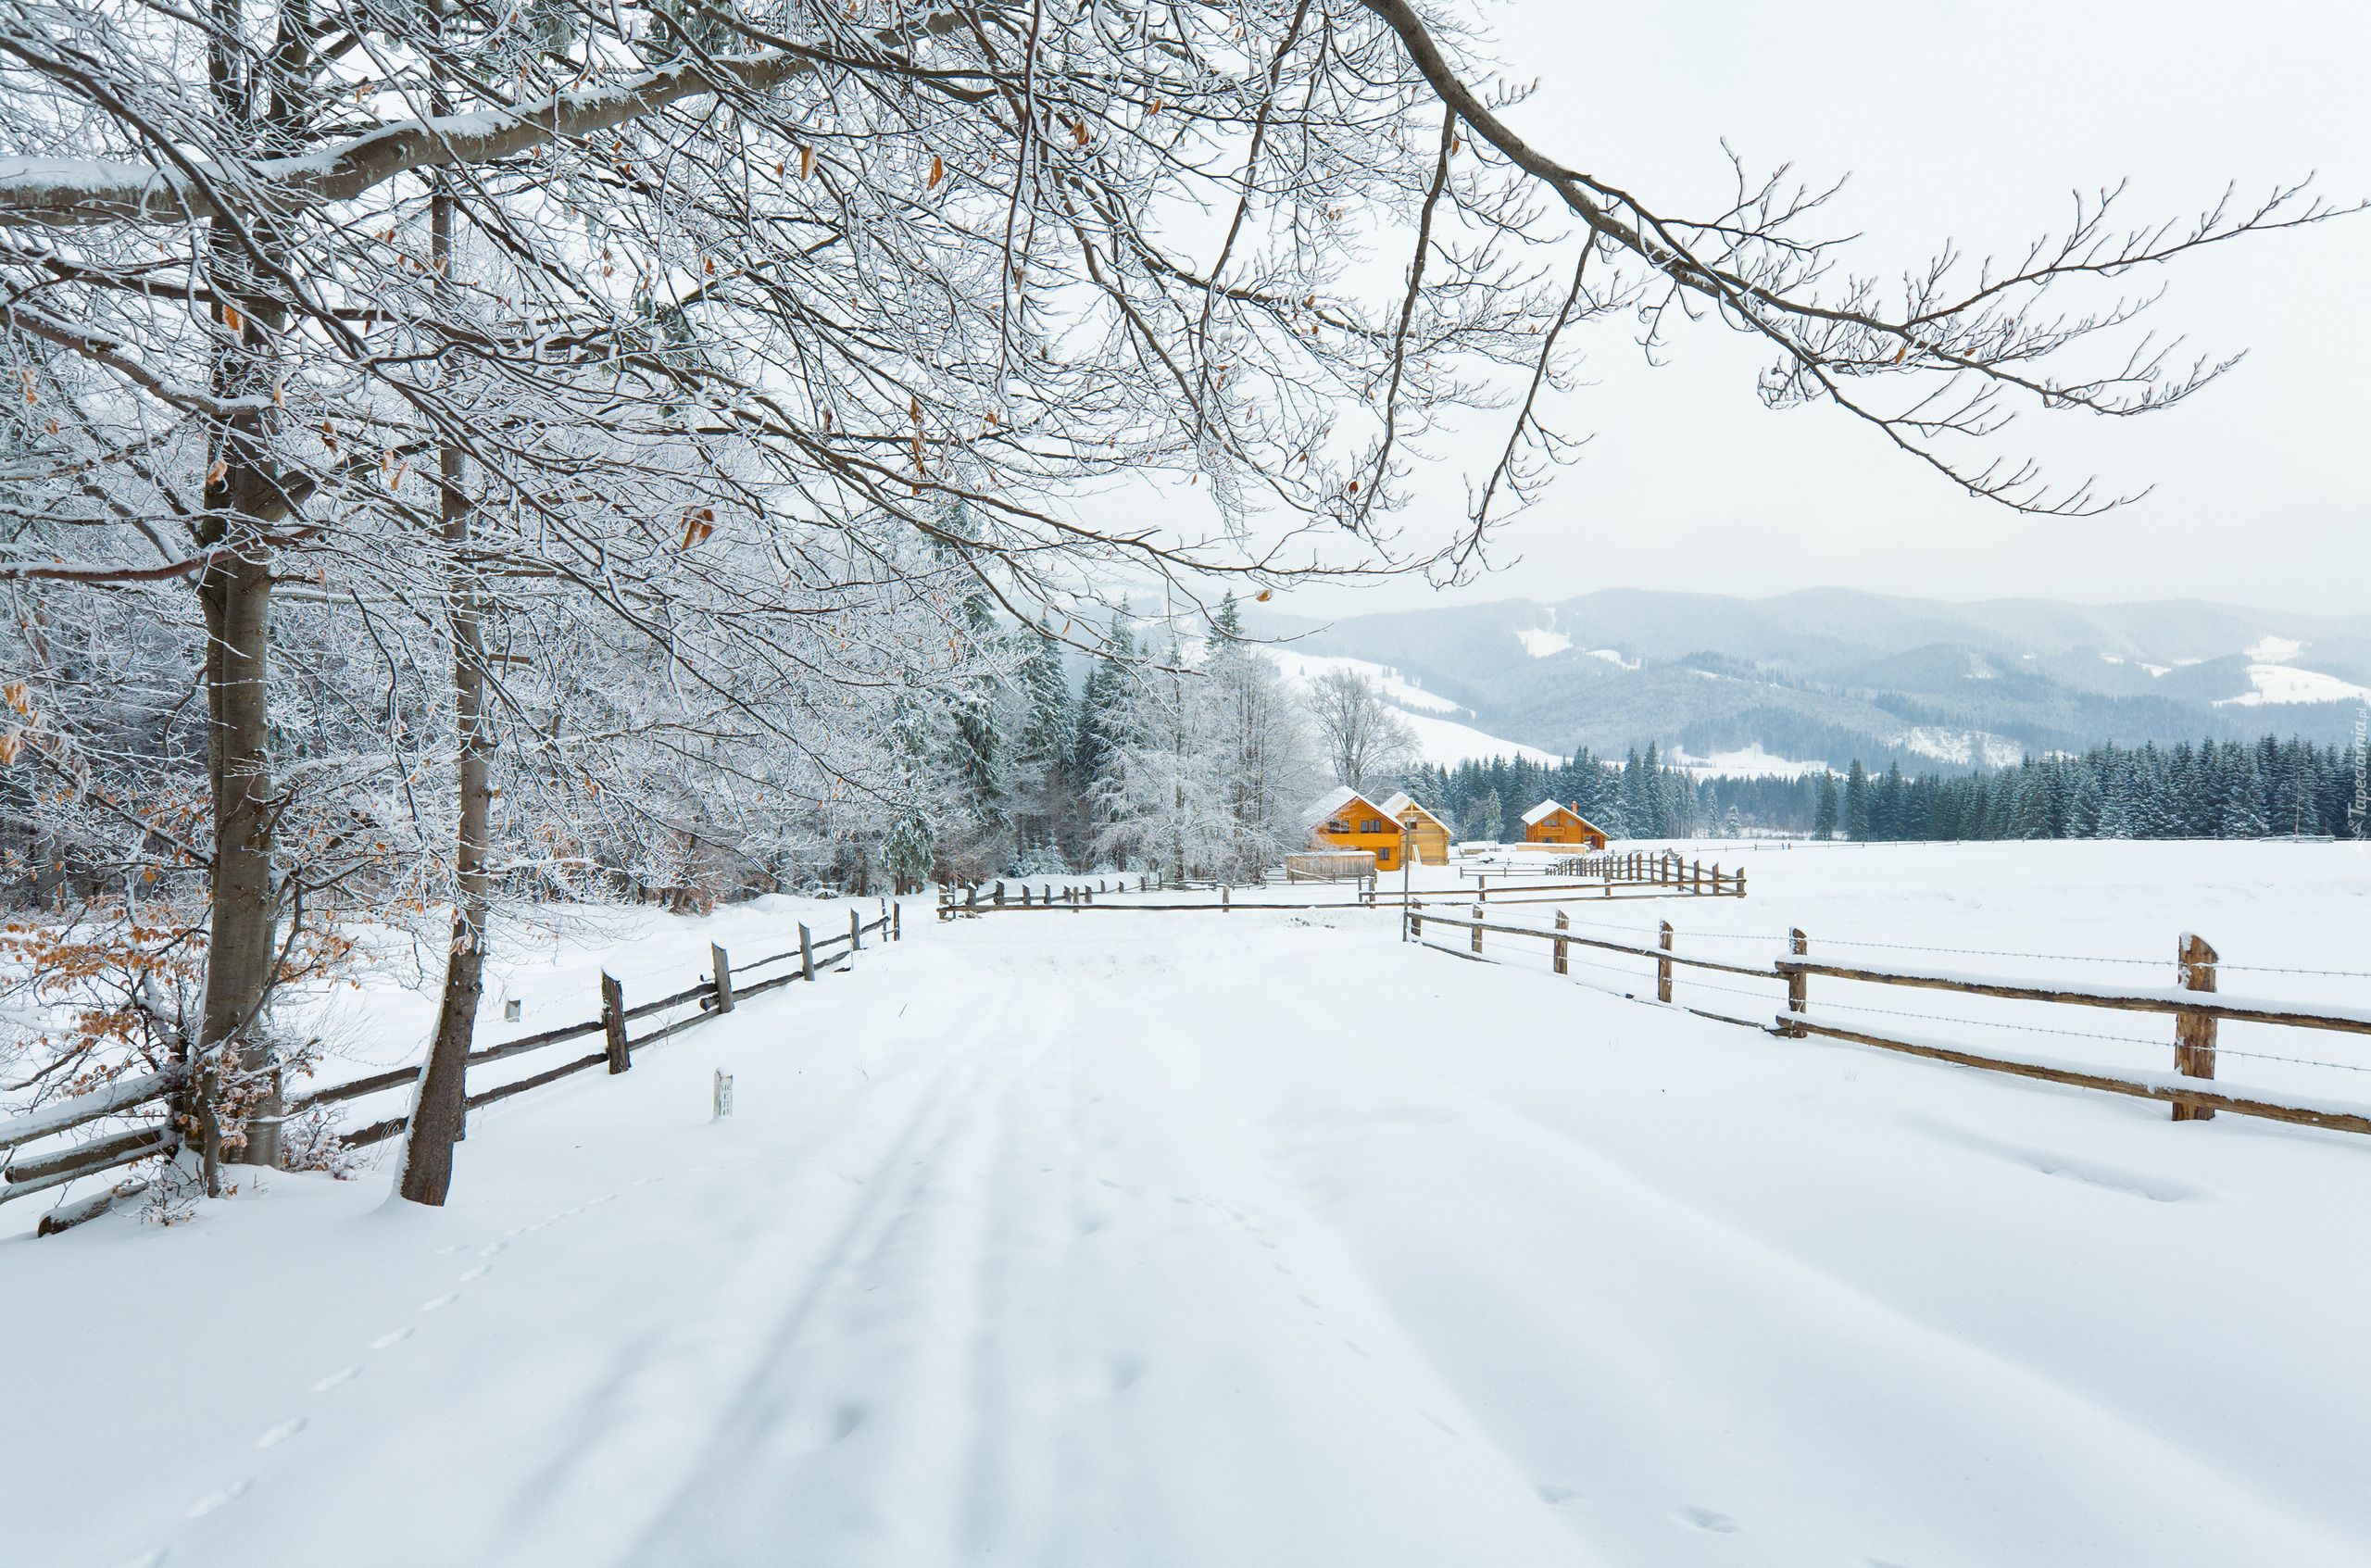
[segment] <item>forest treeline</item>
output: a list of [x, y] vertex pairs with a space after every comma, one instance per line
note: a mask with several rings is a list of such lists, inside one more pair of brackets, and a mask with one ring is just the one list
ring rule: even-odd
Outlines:
[[2100, 745], [2083, 752], [2026, 758], [2017, 767], [1963, 774], [1903, 773], [1897, 760], [1875, 775], [1856, 758], [1842, 775], [1824, 770], [1795, 777], [1718, 777], [1698, 782], [1687, 771], [1660, 766], [1654, 746], [1617, 765], [1594, 759], [1585, 747], [1562, 766], [1499, 758], [1414, 771], [1408, 787], [1470, 839], [1520, 835], [1507, 819], [1545, 797], [1576, 804], [1583, 814], [1615, 837], [1732, 836], [1748, 832], [1789, 833], [1863, 841], [2309, 836], [2353, 837], [2365, 833], [2365, 754], [2360, 743], [2340, 747], [2266, 735], [2252, 743], [2211, 740], [2170, 746]]

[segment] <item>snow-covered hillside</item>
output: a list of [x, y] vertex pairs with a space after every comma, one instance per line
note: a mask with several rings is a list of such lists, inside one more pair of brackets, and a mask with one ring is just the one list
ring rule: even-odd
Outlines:
[[[1638, 964], [1549, 976], [1538, 951], [1504, 969], [1402, 947], [1390, 912], [1010, 915], [943, 927], [910, 919], [907, 941], [648, 1049], [625, 1077], [576, 1077], [473, 1117], [449, 1209], [389, 1208], [384, 1181], [279, 1175], [169, 1230], [118, 1216], [34, 1242], [34, 1203], [0, 1210], [12, 1370], [0, 1478], [12, 1564], [379, 1564], [1208, 1565], [1211, 1568], [1916, 1564], [1920, 1568], [2317, 1568], [2371, 1562], [2370, 1422], [2370, 1141], [2237, 1118], [2174, 1124], [2162, 1107], [1712, 1022], [1588, 987], [1642, 988]], [[2361, 846], [2043, 844], [1703, 849], [1750, 870], [1749, 900], [1572, 908], [1578, 929], [1642, 933], [1668, 915], [1691, 945], [1753, 959], [1800, 923], [1821, 953], [1905, 943], [1976, 949], [1951, 962], [2088, 973], [2067, 955], [2163, 959], [2184, 925], [2211, 935], [2231, 962], [2359, 969], [2371, 864]], [[649, 922], [605, 949], [522, 959], [510, 986], [605, 962], [658, 979], [699, 968], [712, 935], [756, 944], [763, 909]], [[1717, 974], [1681, 999], [1751, 1010], [1775, 988]], [[2335, 997], [2361, 979], [2252, 974], [2247, 989]], [[736, 1076], [737, 1113], [710, 1118], [710, 1074]], [[2164, 1020], [2108, 1014], [2103, 1034], [2164, 1034]], [[2299, 1054], [2371, 1060], [2331, 1035]]]
[[1286, 648], [1264, 647], [1260, 651], [1275, 662], [1297, 686], [1305, 689], [1308, 682], [1332, 670], [1346, 669], [1366, 675], [1395, 707], [1417, 736], [1422, 761], [1451, 768], [1468, 759], [1521, 758], [1555, 766], [1566, 759], [1543, 750], [1501, 739], [1441, 715], [1460, 712], [1459, 704], [1414, 684], [1395, 668], [1349, 658], [1333, 658], [1298, 653]]

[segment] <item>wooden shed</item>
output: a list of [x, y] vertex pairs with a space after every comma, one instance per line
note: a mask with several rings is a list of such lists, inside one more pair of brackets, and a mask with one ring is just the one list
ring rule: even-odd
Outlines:
[[1408, 830], [1412, 854], [1418, 864], [1442, 865], [1448, 862], [1450, 835], [1447, 824], [1403, 792], [1395, 794], [1381, 804], [1383, 810]]
[[1576, 809], [1546, 799], [1524, 814], [1524, 843], [1568, 846], [1603, 851], [1607, 845], [1606, 834], [1579, 815]]
[[1302, 812], [1311, 848], [1366, 851], [1374, 855], [1377, 870], [1391, 870], [1399, 866], [1402, 825], [1390, 812], [1346, 785], [1320, 797]]

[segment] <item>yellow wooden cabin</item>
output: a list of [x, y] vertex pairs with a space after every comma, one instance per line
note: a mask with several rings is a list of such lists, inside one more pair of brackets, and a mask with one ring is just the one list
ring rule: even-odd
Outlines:
[[1523, 814], [1524, 843], [1574, 847], [1601, 851], [1607, 847], [1607, 834], [1579, 815], [1576, 809], [1548, 799]]
[[1402, 830], [1405, 826], [1418, 864], [1446, 864], [1450, 838], [1446, 824], [1402, 792], [1378, 804], [1345, 785], [1314, 801], [1303, 813], [1311, 849], [1335, 848], [1373, 852], [1377, 872], [1396, 869], [1401, 862]]
[[1418, 863], [1428, 865], [1447, 864], [1451, 835], [1443, 822], [1403, 792], [1395, 794], [1383, 803], [1383, 810], [1407, 829], [1412, 853]]

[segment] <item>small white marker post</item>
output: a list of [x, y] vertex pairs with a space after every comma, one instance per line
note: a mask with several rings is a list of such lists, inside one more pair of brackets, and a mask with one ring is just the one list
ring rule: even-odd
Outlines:
[[733, 1113], [734, 1095], [734, 1078], [720, 1069], [714, 1073], [714, 1116], [720, 1119], [730, 1117]]

